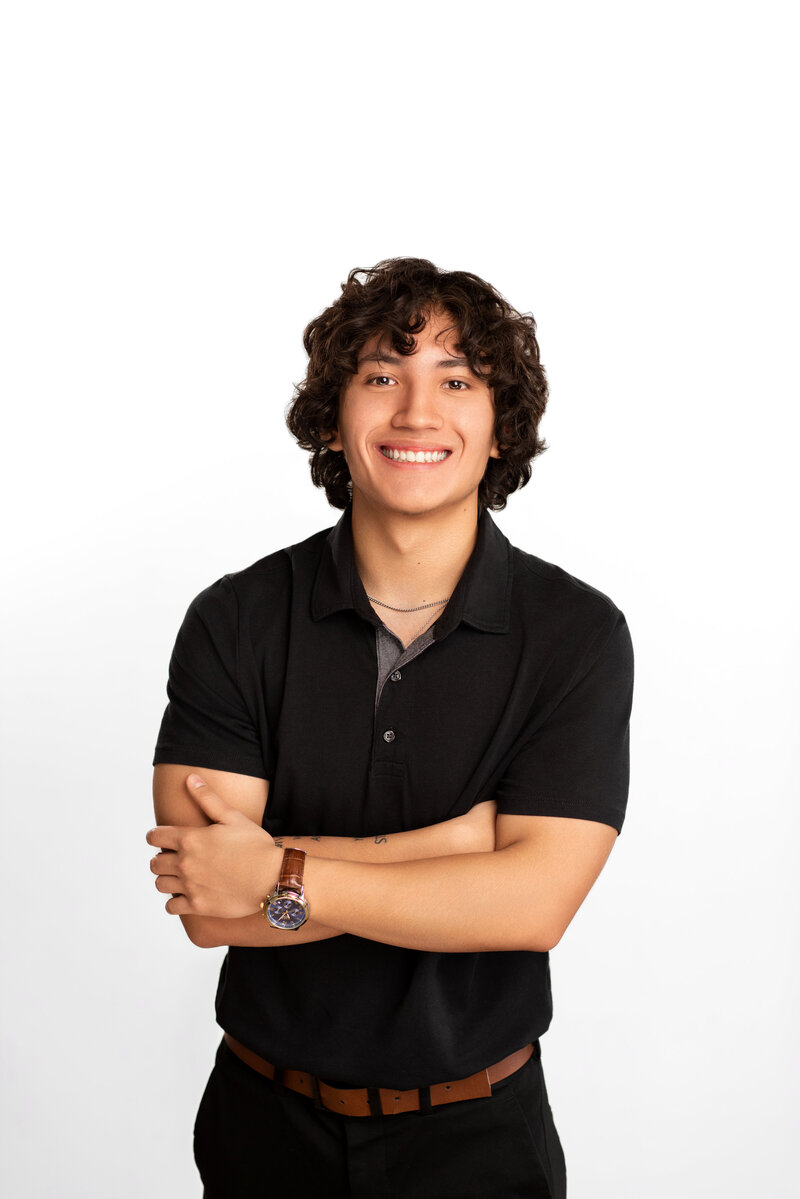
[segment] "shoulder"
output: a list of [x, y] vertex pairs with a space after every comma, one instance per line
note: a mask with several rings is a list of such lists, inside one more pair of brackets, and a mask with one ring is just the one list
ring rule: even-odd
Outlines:
[[612, 599], [601, 590], [572, 574], [562, 567], [538, 557], [517, 547], [511, 546], [515, 569], [515, 576], [520, 582], [523, 590], [532, 596], [550, 599], [553, 603], [567, 604], [571, 607], [593, 613], [599, 618], [619, 613], [619, 609]]
[[331, 529], [325, 529], [298, 543], [272, 552], [243, 568], [226, 573], [201, 591], [192, 601], [189, 611], [207, 622], [230, 621], [245, 613], [272, 611], [288, 600], [292, 593], [298, 569], [303, 573], [307, 564], [314, 570]]
[[512, 545], [511, 550], [514, 566], [515, 611], [527, 632], [550, 644], [557, 656], [567, 655], [578, 662], [592, 660], [611, 640], [630, 646], [630, 638], [624, 613], [608, 594], [560, 566]]

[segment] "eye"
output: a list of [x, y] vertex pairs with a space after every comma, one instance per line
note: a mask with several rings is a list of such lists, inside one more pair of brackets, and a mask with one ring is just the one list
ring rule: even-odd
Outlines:
[[455, 390], [469, 389], [469, 384], [462, 380], [458, 379], [448, 380], [448, 384], [454, 383], [459, 385]]
[[367, 383], [378, 383], [382, 381], [388, 382], [390, 383], [394, 381], [390, 377], [386, 376], [375, 376], [367, 379]]

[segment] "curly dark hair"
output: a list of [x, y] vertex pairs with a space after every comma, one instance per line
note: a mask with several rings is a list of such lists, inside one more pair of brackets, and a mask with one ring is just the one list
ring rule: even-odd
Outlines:
[[297, 386], [286, 417], [288, 428], [303, 449], [311, 451], [311, 474], [314, 485], [324, 487], [331, 506], [344, 509], [351, 500], [350, 473], [343, 453], [328, 448], [338, 424], [338, 405], [342, 387], [357, 370], [358, 352], [372, 336], [390, 339], [395, 351], [405, 356], [414, 352], [414, 336], [424, 329], [432, 312], [443, 310], [452, 318], [460, 338], [459, 352], [468, 359], [471, 369], [493, 389], [496, 414], [495, 434], [502, 457], [489, 459], [478, 493], [479, 504], [492, 510], [504, 509], [509, 494], [530, 481], [532, 459], [547, 448], [537, 431], [549, 396], [546, 375], [540, 361], [534, 316], [517, 312], [490, 284], [470, 272], [440, 270], [428, 259], [402, 257], [383, 260], [371, 269], [354, 268], [341, 286], [342, 295], [307, 326], [302, 337], [309, 361], [305, 379]]

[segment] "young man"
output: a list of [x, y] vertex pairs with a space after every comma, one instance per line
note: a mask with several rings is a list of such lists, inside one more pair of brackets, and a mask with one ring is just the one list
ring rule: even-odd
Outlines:
[[215, 582], [193, 601], [180, 630], [170, 665], [168, 699], [154, 759], [157, 828], [148, 833], [157, 888], [197, 946], [228, 946], [216, 997], [217, 1020], [225, 1032], [195, 1123], [195, 1155], [208, 1199], [245, 1199], [289, 1187], [294, 1196], [410, 1197], [565, 1196], [566, 1170], [545, 1087], [538, 1043], [552, 1016], [548, 958], [595, 881], [622, 827], [627, 797], [633, 653], [624, 616], [606, 596], [558, 568], [511, 546], [489, 516], [529, 477], [547, 394], [533, 323], [474, 274], [441, 271], [425, 259], [394, 259], [351, 273], [339, 299], [306, 328], [309, 367], [287, 420], [300, 445], [312, 451], [312, 478], [344, 514], [336, 526]]

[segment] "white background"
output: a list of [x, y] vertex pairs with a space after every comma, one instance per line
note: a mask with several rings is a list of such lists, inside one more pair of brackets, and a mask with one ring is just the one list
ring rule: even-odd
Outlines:
[[543, 1042], [543, 1060], [574, 1199], [797, 1195], [797, 971], [796, 611], [791, 481], [796, 455], [797, 197], [794, 175], [796, 45], [790, 35], [790, 4], [362, 3], [140, 3], [6, 4], [2, 19], [2, 301], [5, 511], [3, 824], [4, 1108], [0, 1122], [6, 1193], [36, 1199], [187, 1199], [201, 1192], [191, 1158], [191, 1126], [218, 1039], [212, 1005], [221, 952], [195, 949], [164, 910], [148, 870], [151, 764], [173, 640], [190, 599], [213, 580], [337, 520], [283, 426], [284, 410], [305, 367], [301, 330], [331, 301], [351, 268], [405, 253], [480, 274], [536, 320], [552, 395], [542, 430], [551, 446], [498, 523], [514, 542], [609, 593], [629, 617], [637, 658], [631, 795], [625, 828], [606, 869], [552, 959], [555, 1019]]

